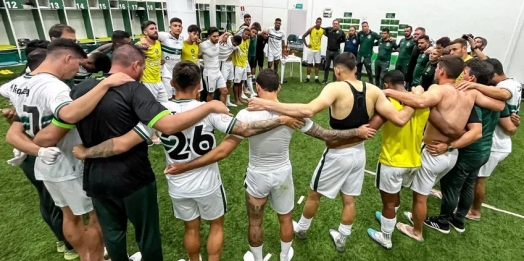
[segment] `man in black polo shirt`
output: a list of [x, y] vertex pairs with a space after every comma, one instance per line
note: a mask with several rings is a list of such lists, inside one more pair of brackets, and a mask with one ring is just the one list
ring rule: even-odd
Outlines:
[[[345, 42], [346, 38], [344, 33], [339, 27], [339, 21], [335, 19], [332, 24], [332, 27], [323, 28], [324, 30], [324, 34], [328, 39], [327, 47], [326, 52], [326, 57], [324, 71], [324, 79], [322, 84], [326, 84], [328, 81], [329, 72], [331, 65], [332, 61], [340, 54], [340, 44]], [[336, 81], [336, 77], [333, 73], [333, 81]]]
[[[108, 140], [105, 145], [113, 148], [110, 152], [100, 156], [105, 158], [86, 159], [84, 170], [84, 188], [93, 201], [103, 233], [105, 244], [112, 261], [128, 261], [126, 242], [127, 222], [128, 218], [135, 228], [138, 245], [144, 260], [162, 261], [163, 257], [161, 245], [157, 197], [155, 177], [148, 158], [147, 144], [144, 142], [119, 155], [113, 145], [112, 138], [124, 135], [141, 122], [164, 133], [174, 133], [184, 130], [199, 121], [210, 113], [229, 113], [224, 104], [218, 101], [212, 101], [193, 110], [172, 116], [153, 96], [145, 86], [139, 82], [130, 82], [109, 91], [92, 112], [77, 124], [82, 141], [87, 148]], [[124, 73], [135, 79], [140, 79], [145, 65], [145, 55], [137, 46], [126, 44], [116, 49], [113, 54], [113, 63], [110, 73]], [[79, 85], [73, 99], [79, 98], [100, 81], [96, 79], [89, 79]]]

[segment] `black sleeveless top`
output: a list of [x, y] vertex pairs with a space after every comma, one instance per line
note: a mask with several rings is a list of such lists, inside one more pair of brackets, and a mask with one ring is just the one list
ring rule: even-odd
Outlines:
[[354, 103], [350, 114], [345, 118], [341, 120], [333, 118], [331, 114], [331, 107], [329, 111], [330, 117], [330, 125], [332, 129], [345, 130], [350, 129], [357, 128], [364, 124], [368, 123], [370, 118], [367, 111], [366, 96], [366, 84], [367, 83], [363, 82], [363, 91], [361, 92], [357, 91], [349, 82], [346, 82], [351, 89], [352, 93], [354, 97]]

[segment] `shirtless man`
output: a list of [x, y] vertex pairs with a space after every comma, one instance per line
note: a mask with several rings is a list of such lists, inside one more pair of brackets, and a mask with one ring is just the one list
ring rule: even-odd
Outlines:
[[[386, 95], [414, 108], [424, 108], [433, 107], [453, 126], [460, 129], [465, 128], [474, 104], [497, 111], [504, 110], [504, 103], [487, 97], [475, 90], [463, 92], [456, 90], [454, 86], [456, 78], [460, 76], [464, 69], [464, 62], [458, 57], [447, 55], [440, 58], [435, 73], [435, 78], [438, 83], [433, 85], [425, 92], [421, 94], [406, 93], [388, 89], [383, 91]], [[424, 149], [422, 153], [422, 165], [416, 174], [411, 187], [413, 191], [413, 214], [406, 212], [404, 216], [413, 221], [414, 227], [398, 222], [397, 227], [401, 232], [418, 241], [423, 242], [422, 229], [427, 210], [426, 205], [428, 196], [432, 187], [440, 177], [446, 174], [455, 164], [458, 154], [454, 147], [449, 146], [446, 153], [433, 157], [428, 150]], [[423, 140], [425, 144], [431, 144], [436, 141], [450, 144], [454, 139], [442, 133], [428, 121]]]
[[[415, 110], [407, 106], [400, 111], [396, 110], [379, 88], [373, 85], [364, 83], [356, 79], [356, 59], [352, 53], [341, 53], [333, 62], [335, 76], [342, 81], [328, 84], [317, 98], [307, 104], [288, 104], [256, 98], [249, 99], [248, 110], [266, 110], [273, 111], [290, 116], [300, 118], [309, 118], [326, 108], [330, 108], [330, 128], [342, 130], [356, 128], [367, 123], [375, 110], [394, 124], [403, 125], [410, 119]], [[360, 141], [350, 144], [326, 149], [314, 173], [302, 216], [299, 222], [294, 224], [295, 234], [302, 239], [306, 239], [306, 232], [310, 227], [312, 219], [317, 212], [322, 195], [332, 199], [341, 191], [343, 205], [342, 218], [338, 230], [330, 229], [329, 233], [336, 245], [336, 249], [340, 252], [345, 251], [346, 238], [351, 234], [351, 230], [355, 217], [355, 197], [360, 195], [363, 182], [366, 157], [364, 143]]]

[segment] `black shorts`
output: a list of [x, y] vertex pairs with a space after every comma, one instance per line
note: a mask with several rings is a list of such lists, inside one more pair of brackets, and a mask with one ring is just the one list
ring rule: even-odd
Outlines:
[[256, 62], [258, 66], [258, 67], [263, 68], [265, 57], [265, 56], [264, 52], [260, 53], [257, 53], [256, 56]]
[[257, 64], [257, 56], [249, 56], [248, 61], [249, 65], [251, 69], [255, 69]]

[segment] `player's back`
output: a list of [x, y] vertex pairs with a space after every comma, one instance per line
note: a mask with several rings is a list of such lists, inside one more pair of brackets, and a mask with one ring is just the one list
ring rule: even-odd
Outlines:
[[[36, 75], [25, 74], [14, 80], [9, 88], [9, 98], [15, 108], [20, 121], [24, 125], [25, 133], [33, 138], [39, 131], [47, 126], [53, 121], [57, 124], [60, 124], [54, 115], [60, 108], [70, 102], [69, 94], [69, 88], [60, 80], [53, 75], [45, 73], [40, 73]], [[38, 159], [35, 163], [35, 177], [39, 180], [45, 180], [57, 182], [73, 179], [82, 176], [83, 165], [80, 160], [76, 159], [72, 153], [73, 147], [82, 143], [78, 133], [76, 129], [71, 129], [56, 145], [62, 152], [58, 158], [56, 164], [50, 165], [45, 164]]]
[[[213, 133], [216, 127], [225, 133], [228, 128], [231, 121], [229, 115], [211, 114], [199, 122], [187, 129], [177, 133], [170, 135], [159, 133], [160, 139], [164, 147], [167, 164], [188, 162], [196, 159], [204, 155], [216, 147], [216, 140]], [[169, 193], [171, 197], [177, 198], [196, 197], [206, 196], [210, 194], [221, 185], [220, 174], [217, 162], [206, 166], [188, 171], [178, 175], [168, 175], [166, 176], [170, 185]], [[161, 103], [172, 113], [181, 113], [198, 107], [206, 103], [193, 100], [177, 100]]]
[[[289, 154], [289, 144], [294, 131], [290, 128], [286, 126], [281, 126], [272, 130], [249, 138], [249, 161], [248, 168], [258, 171], [269, 171], [281, 168], [290, 165]], [[268, 120], [281, 116], [278, 114], [267, 111], [249, 111], [245, 110], [240, 111], [236, 117], [239, 120], [245, 123]]]
[[[473, 97], [471, 92], [464, 92], [456, 90], [454, 86], [446, 84], [442, 85], [433, 84], [430, 88], [441, 88], [442, 98], [440, 102], [435, 106], [437, 111], [445, 118], [448, 123], [459, 129], [465, 128], [476, 98]], [[424, 142], [428, 144], [434, 141], [449, 142], [451, 139], [438, 131], [429, 121], [424, 136]]]

